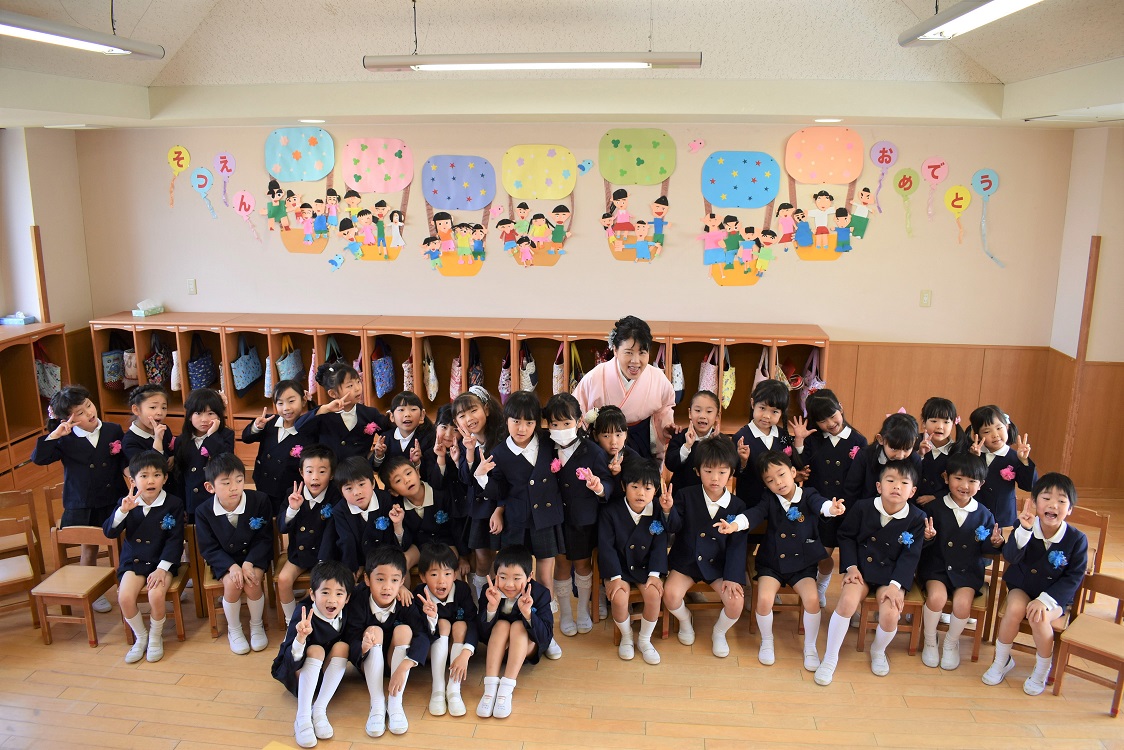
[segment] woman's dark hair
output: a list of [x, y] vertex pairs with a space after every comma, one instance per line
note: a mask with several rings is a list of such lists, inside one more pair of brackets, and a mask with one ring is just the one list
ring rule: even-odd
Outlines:
[[615, 350], [625, 342], [632, 339], [641, 352], [650, 350], [652, 343], [652, 336], [650, 326], [643, 320], [634, 316], [625, 316], [617, 321], [609, 335], [608, 342], [611, 348]]
[[504, 406], [503, 410], [505, 419], [524, 420], [533, 422], [537, 428], [541, 424], [542, 410], [541, 405], [537, 397], [533, 392], [520, 390], [511, 394]]

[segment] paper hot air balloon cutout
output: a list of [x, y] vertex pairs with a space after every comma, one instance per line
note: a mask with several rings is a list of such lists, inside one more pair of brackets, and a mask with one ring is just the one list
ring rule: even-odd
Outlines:
[[786, 144], [785, 169], [798, 183], [844, 185], [856, 180], [862, 173], [865, 152], [861, 137], [853, 130], [843, 127], [814, 127], [800, 130], [791, 136]]
[[968, 187], [963, 185], [953, 185], [945, 192], [945, 202], [946, 208], [955, 216], [958, 232], [958, 244], [962, 244], [963, 240], [963, 229], [960, 217], [971, 203], [971, 193]]
[[894, 188], [902, 198], [905, 211], [905, 221], [907, 236], [912, 237], [910, 198], [919, 187], [921, 178], [918, 172], [911, 168], [903, 168], [894, 175]]
[[921, 174], [924, 180], [930, 184], [927, 203], [927, 213], [930, 220], [932, 220], [934, 215], [933, 202], [936, 191], [936, 187], [946, 179], [948, 175], [949, 169], [946, 161], [939, 157], [930, 157], [924, 161], [922, 165]]
[[414, 166], [412, 151], [401, 139], [360, 138], [348, 140], [345, 146], [341, 165], [346, 186], [360, 192], [395, 193], [405, 189], [413, 180]]
[[576, 158], [570, 150], [562, 146], [541, 144], [525, 144], [511, 147], [504, 155], [501, 165], [502, 183], [507, 193], [513, 198], [519, 200], [557, 200], [569, 196], [573, 191], [579, 171]]
[[879, 198], [883, 182], [889, 170], [896, 164], [898, 157], [897, 147], [891, 141], [877, 141], [870, 150], [870, 159], [880, 170], [879, 178], [874, 197], [877, 210], [882, 213]]
[[210, 170], [205, 167], [198, 167], [193, 170], [190, 178], [192, 187], [200, 196], [204, 202], [213, 219], [217, 219], [217, 215], [208, 197], [209, 192], [213, 186], [213, 175]]
[[169, 188], [170, 206], [174, 206], [174, 187], [176, 177], [183, 171], [189, 168], [190, 164], [190, 155], [187, 149], [183, 146], [175, 145], [167, 152], [167, 161], [173, 172], [173, 177]]
[[999, 178], [996, 171], [987, 167], [977, 171], [972, 177], [972, 189], [980, 195], [983, 202], [981, 216], [981, 239], [984, 252], [991, 259], [1001, 268], [1005, 267], [1004, 263], [989, 251], [987, 229], [987, 210], [990, 198], [999, 188]]
[[327, 176], [335, 166], [335, 152], [333, 139], [327, 131], [317, 127], [277, 128], [267, 138], [265, 146], [265, 166], [272, 178], [283, 182], [294, 181], [316, 182]]
[[254, 211], [255, 207], [255, 199], [253, 195], [247, 191], [242, 190], [234, 194], [233, 198], [232, 207], [239, 215], [251, 230], [255, 239], [261, 244], [261, 238], [250, 218]]
[[484, 157], [468, 155], [435, 155], [426, 160], [422, 168], [421, 179], [426, 202], [435, 209], [449, 211], [472, 211], [483, 210], [494, 200], [496, 185], [494, 166]]
[[598, 164], [602, 177], [609, 183], [624, 185], [656, 185], [671, 177], [676, 167], [676, 146], [671, 136], [665, 131], [649, 128], [631, 129], [610, 129], [600, 139]]
[[781, 168], [776, 159], [767, 153], [755, 151], [718, 151], [711, 154], [702, 165], [702, 196], [715, 207], [728, 208], [756, 208], [766, 206], [776, 198], [780, 187]]
[[223, 151], [215, 156], [213, 164], [214, 171], [222, 180], [222, 196], [224, 206], [229, 206], [227, 195], [227, 185], [229, 180], [236, 168], [236, 161], [232, 154]]

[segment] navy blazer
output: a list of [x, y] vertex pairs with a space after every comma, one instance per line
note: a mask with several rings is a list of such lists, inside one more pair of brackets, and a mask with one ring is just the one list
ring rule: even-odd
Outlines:
[[184, 499], [189, 518], [193, 518], [197, 508], [213, 497], [204, 487], [206, 466], [212, 458], [225, 453], [234, 453], [234, 432], [229, 428], [224, 426], [210, 436], [204, 438], [200, 446], [196, 447], [193, 438], [180, 436], [177, 452], [182, 460], [175, 462], [174, 469], [177, 478], [176, 487]]
[[[589, 526], [597, 523], [599, 507], [609, 500], [613, 477], [608, 468], [605, 452], [594, 442], [586, 438], [579, 438], [579, 444], [567, 462], [556, 475], [563, 503], [565, 521], [573, 526]], [[578, 479], [576, 473], [579, 468], [588, 469], [601, 479], [605, 497], [599, 497], [587, 488], [585, 480]], [[557, 447], [551, 442], [554, 456], [558, 455]]]
[[[842, 499], [846, 501], [849, 511], [851, 505], [862, 499], [871, 498], [878, 496], [877, 483], [879, 481], [883, 465], [878, 459], [883, 454], [881, 444], [875, 441], [859, 451], [851, 465], [844, 483]], [[907, 460], [912, 460], [920, 472], [921, 466], [921, 458], [917, 452], [912, 452]]]
[[458, 543], [456, 532], [452, 520], [454, 516], [454, 505], [450, 493], [441, 487], [432, 485], [433, 505], [423, 507], [421, 515], [415, 510], [406, 509], [401, 498], [395, 496], [395, 500], [403, 504], [405, 514], [403, 525], [413, 545], [419, 546], [432, 543], [456, 547]]
[[285, 636], [271, 669], [272, 676], [283, 684], [290, 693], [297, 695], [299, 671], [303, 666], [308, 653], [308, 646], [321, 646], [327, 654], [336, 643], [344, 640], [348, 632], [348, 620], [355, 610], [345, 605], [342, 612], [341, 628], [338, 632], [326, 621], [315, 615], [311, 618], [312, 632], [306, 638], [304, 655], [298, 660], [293, 658], [292, 646], [296, 638], [296, 626], [301, 620], [302, 610], [312, 611], [313, 605], [311, 597], [306, 597], [297, 604], [287, 628]]
[[1010, 534], [1003, 548], [1003, 555], [1008, 564], [1004, 574], [1004, 581], [1010, 589], [1021, 589], [1032, 599], [1045, 592], [1064, 608], [1071, 604], [1087, 570], [1088, 541], [1086, 535], [1071, 524], [1067, 524], [1067, 528], [1061, 541], [1051, 545], [1047, 551], [1044, 541], [1033, 536], [1023, 548], [1018, 547], [1014, 531]]
[[803, 450], [800, 454], [801, 459], [806, 466], [810, 467], [810, 476], [805, 486], [809, 485], [827, 499], [837, 498], [844, 499], [844, 486], [850, 468], [853, 462], [852, 451], [857, 455], [868, 443], [867, 439], [853, 427], [848, 438], [839, 440], [838, 445], [833, 445], [830, 439], [821, 431], [817, 430], [805, 440]]
[[803, 466], [803, 462], [793, 447], [793, 439], [786, 431], [782, 425], [777, 425], [778, 436], [772, 440], [772, 448], [766, 448], [764, 443], [754, 435], [747, 423], [732, 437], [735, 447], [741, 438], [750, 448], [750, 456], [746, 466], [736, 473], [736, 493], [750, 507], [757, 505], [765, 495], [771, 495], [767, 490], [758, 471], [756, 462], [768, 450], [784, 451], [787, 447], [794, 465], [798, 469]]
[[694, 463], [693, 451], [689, 453], [685, 460], [681, 458], [681, 450], [684, 446], [686, 441], [686, 429], [672, 436], [666, 449], [664, 460], [664, 466], [672, 475], [670, 482], [674, 488], [681, 489], [702, 484]]
[[737, 495], [731, 495], [728, 507], [712, 518], [707, 509], [702, 485], [674, 491], [672, 511], [666, 515], [665, 525], [668, 533], [676, 535], [669, 554], [669, 569], [681, 571], [697, 568], [708, 582], [721, 578], [744, 586], [746, 582], [747, 532], [738, 532], [728, 535], [721, 534], [713, 526], [725, 512], [727, 520], [746, 512], [746, 505]]
[[[452, 624], [463, 621], [466, 625], [466, 633], [463, 643], [474, 648], [478, 645], [478, 613], [472, 587], [467, 583], [459, 579], [454, 581], [452, 600], [447, 603], [438, 602], [438, 620], [444, 620]], [[421, 609], [421, 601], [420, 596], [426, 587], [423, 583], [415, 587], [413, 591], [414, 596], [413, 605], [417, 607], [424, 621], [425, 616]], [[436, 638], [438, 634], [435, 630], [431, 638]]]
[[958, 525], [954, 511], [946, 505], [942, 496], [926, 504], [922, 510], [933, 519], [936, 536], [924, 545], [917, 577], [924, 582], [939, 575], [947, 577], [954, 588], [970, 588], [978, 593], [982, 589], [988, 562], [984, 556], [998, 554], [1003, 547], [993, 547], [990, 538], [996, 522], [990, 510], [977, 502], [977, 508], [968, 514], [963, 525]]
[[657, 501], [653, 501], [653, 516], [641, 517], [639, 524], [634, 522], [626, 501], [617, 501], [602, 506], [598, 526], [598, 566], [602, 580], [609, 580], [617, 576], [632, 584], [646, 583], [651, 571], [665, 577], [668, 571], [668, 533]]
[[[930, 495], [939, 500], [948, 492], [948, 487], [942, 475], [945, 471], [949, 455], [959, 453], [966, 448], [954, 438], [951, 441], [948, 455], [934, 451], [927, 452], [921, 459], [920, 480], [915, 498]], [[924, 439], [924, 435], [918, 437], [914, 450], [915, 454]]]
[[486, 587], [481, 591], [478, 607], [479, 641], [485, 644], [489, 641], [494, 624], [499, 621], [521, 622], [527, 630], [528, 635], [537, 648], [526, 659], [526, 663], [536, 664], [553, 639], [553, 614], [551, 610], [551, 591], [536, 581], [531, 580], [532, 607], [530, 619], [524, 618], [516, 603], [509, 614], [503, 613], [503, 600], [492, 618], [488, 618]]
[[408, 627], [412, 634], [406, 657], [420, 665], [425, 664], [434, 633], [430, 630], [427, 619], [414, 606], [404, 607], [395, 600], [391, 616], [381, 623], [370, 608], [370, 590], [366, 585], [358, 584], [349, 601], [345, 637], [349, 645], [349, 659], [362, 673], [362, 663], [374, 650], [362, 653], [362, 636], [368, 627], [378, 627], [383, 633], [381, 657], [386, 665], [389, 661], [393, 631], [400, 626]]
[[[625, 492], [625, 488], [621, 480], [621, 474], [613, 475], [610, 470], [610, 480], [606, 490], [607, 498], [606, 502], [612, 504], [618, 501], [624, 502]], [[626, 445], [622, 451], [624, 455], [621, 462], [622, 467], [629, 462], [635, 460], [642, 458], [651, 458], [650, 456], [643, 457], [630, 447]], [[607, 467], [612, 462], [607, 453], [602, 449], [602, 454], [604, 455]]]
[[279, 533], [289, 535], [287, 554], [288, 561], [304, 570], [309, 570], [319, 561], [321, 549], [327, 526], [336, 506], [341, 500], [341, 495], [335, 485], [331, 483], [326, 490], [324, 499], [313, 509], [306, 497], [292, 519], [287, 518], [289, 508], [287, 501], [277, 516], [277, 520]]
[[[977, 501], [986, 506], [994, 515], [1001, 527], [1009, 527], [1019, 525], [1016, 498], [1016, 485], [1028, 493], [1039, 478], [1033, 460], [1028, 460], [1028, 465], [1024, 466], [1017, 456], [1015, 450], [1012, 446], [1005, 456], [996, 456], [988, 467], [987, 476], [976, 497]], [[1007, 472], [1008, 476], [1013, 472], [1013, 479], [1006, 479], [1002, 473]]]
[[488, 520], [496, 508], [495, 498], [488, 495], [485, 489], [481, 488], [474, 474], [475, 470], [484, 454], [483, 448], [478, 444], [470, 456], [464, 451], [462, 442], [457, 466], [459, 482], [465, 487], [465, 508], [464, 517], [476, 520]]
[[435, 489], [440, 488], [447, 494], [453, 517], [460, 519], [469, 517], [470, 509], [467, 502], [468, 494], [468, 488], [461, 479], [459, 463], [455, 463], [446, 455], [444, 472], [439, 467], [433, 454], [423, 457], [421, 472], [422, 479]]
[[257, 490], [264, 492], [271, 498], [275, 509], [282, 510], [291, 491], [294, 482], [300, 482], [301, 452], [305, 446], [312, 444], [307, 435], [299, 432], [295, 435], [288, 435], [283, 441], [278, 442], [277, 420], [281, 418], [275, 415], [261, 431], [254, 433], [252, 420], [245, 428], [240, 439], [245, 444], [259, 443], [259, 447], [252, 475], [253, 481]]
[[763, 502], [745, 512], [751, 530], [763, 521], [767, 521], [767, 530], [756, 554], [757, 565], [767, 567], [781, 574], [794, 573], [817, 563], [828, 556], [819, 536], [819, 519], [825, 498], [809, 486], [800, 490], [800, 499], [786, 512], [775, 494], [765, 498]]
[[127, 571], [146, 577], [155, 570], [162, 561], [170, 563], [169, 575], [175, 576], [183, 553], [184, 541], [184, 505], [180, 498], [167, 494], [162, 505], [152, 509], [145, 515], [141, 505], [128, 512], [121, 524], [114, 525], [116, 510], [120, 510], [120, 503], [103, 525], [103, 531], [108, 538], [117, 538], [125, 531], [118, 570], [119, 579]]
[[214, 577], [220, 579], [227, 574], [232, 565], [241, 565], [248, 561], [256, 568], [267, 570], [272, 560], [273, 540], [272, 507], [266, 494], [253, 490], [245, 490], [246, 506], [236, 526], [232, 525], [225, 515], [216, 517], [210, 505], [201, 506], [195, 520], [195, 526], [199, 552], [204, 561], [211, 566]]
[[427, 452], [431, 455], [436, 436], [435, 430], [431, 425], [419, 439], [419, 432], [423, 431], [423, 426], [415, 429], [404, 449], [395, 435], [395, 427], [392, 422], [383, 438], [388, 448], [383, 458], [384, 461], [393, 456], [400, 456], [410, 459], [410, 452], [415, 444], [419, 444], [421, 449], [424, 463]]
[[412, 544], [408, 530], [403, 522], [403, 539], [400, 544], [395, 534], [394, 527], [388, 516], [391, 506], [400, 504], [386, 492], [376, 489], [371, 502], [378, 502], [378, 507], [370, 510], [366, 522], [360, 514], [352, 513], [346, 500], [340, 500], [333, 508], [323, 536], [319, 560], [340, 560], [351, 570], [357, 571], [364, 567], [368, 552], [381, 545], [390, 545], [405, 550]]
[[494, 448], [490, 454], [496, 465], [489, 474], [489, 481], [485, 491], [487, 496], [494, 499], [497, 505], [504, 508], [504, 530], [544, 529], [561, 525], [564, 519], [564, 508], [558, 480], [551, 468], [555, 455], [548, 431], [541, 429], [537, 431], [538, 451], [536, 463], [533, 467], [522, 455], [513, 453], [505, 440]]
[[80, 437], [72, 433], [53, 440], [44, 435], [38, 439], [31, 458], [36, 465], [47, 465], [61, 460], [64, 469], [63, 504], [66, 509], [112, 507], [127, 491], [123, 473], [129, 467], [123, 447], [123, 430], [116, 423], [102, 422], [97, 447], [92, 446], [86, 437]]
[[[366, 459], [371, 452], [371, 447], [378, 433], [384, 433], [392, 424], [382, 412], [360, 403], [355, 406], [357, 420], [354, 428], [347, 430], [341, 415], [333, 411], [319, 416], [316, 410], [308, 411], [299, 418], [295, 424], [298, 430], [308, 443], [321, 443], [334, 451], [338, 462], [352, 456], [360, 456]], [[375, 425], [371, 432], [367, 432], [369, 423]]]
[[[125, 429], [122, 443], [126, 466], [136, 455], [145, 451], [154, 449], [154, 437], [146, 438], [136, 433], [131, 429]], [[173, 449], [176, 443], [176, 439], [170, 428], [165, 430], [162, 441], [163, 455], [170, 460], [173, 455]]]
[[926, 514], [918, 507], [908, 503], [909, 513], [905, 519], [892, 519], [885, 527], [881, 526], [881, 515], [874, 503], [874, 496], [857, 501], [846, 515], [838, 533], [841, 572], [845, 573], [850, 566], [856, 565], [871, 590], [897, 580], [904, 591], [908, 591], [912, 585], [922, 552]]

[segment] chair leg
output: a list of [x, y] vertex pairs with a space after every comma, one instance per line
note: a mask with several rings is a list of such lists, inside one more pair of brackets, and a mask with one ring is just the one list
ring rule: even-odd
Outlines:
[[669, 637], [670, 619], [670, 614], [666, 607], [663, 606], [661, 601], [662, 619], [662, 628], [661, 639], [665, 640]]
[[1053, 689], [1053, 695], [1058, 696], [1061, 690], [1065, 671], [1069, 658], [1069, 647], [1067, 643], [1063, 641], [1055, 651], [1055, 669], [1058, 670], [1054, 680]]
[[973, 636], [973, 649], [971, 659], [972, 662], [978, 662], [983, 637], [984, 619], [982, 611], [976, 616], [977, 624]]
[[186, 637], [182, 607], [179, 595], [174, 593], [170, 596], [172, 604], [172, 615], [175, 621], [177, 639], [181, 642], [185, 641]]
[[49, 619], [45, 602], [40, 596], [35, 596], [35, 606], [41, 625], [43, 641], [45, 645], [50, 645], [53, 639], [52, 635], [50, 618]]
[[865, 599], [860, 605], [860, 621], [858, 630], [857, 645], [857, 651], [862, 652], [865, 650], [867, 620], [869, 616]]
[[1118, 674], [1111, 707], [1110, 710], [1110, 715], [1114, 718], [1118, 717], [1122, 696], [1124, 692], [1124, 670], [1120, 670]]
[[1056, 675], [1060, 646], [1061, 641], [1059, 637], [1055, 635], [1054, 642], [1054, 646], [1052, 655], [1051, 668], [1047, 680], [1047, 685], [1053, 684]]
[[92, 609], [92, 601], [87, 599], [82, 602], [82, 609], [85, 622], [90, 647], [95, 648], [98, 646], [98, 638], [96, 630], [96, 625], [94, 619], [94, 613]]
[[[208, 592], [205, 597], [205, 602], [212, 638], [217, 639], [219, 635], [218, 631], [216, 606], [215, 601], [215, 597], [212, 593]], [[201, 594], [205, 592], [199, 590]]]
[[915, 626], [910, 633], [908, 652], [911, 656], [915, 655], [922, 635], [923, 635], [922, 628], [916, 627], [916, 621]]

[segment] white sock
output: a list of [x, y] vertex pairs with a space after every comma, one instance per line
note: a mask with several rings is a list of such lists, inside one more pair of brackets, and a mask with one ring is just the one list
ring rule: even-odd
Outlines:
[[[448, 680], [446, 692], [447, 695], [459, 695], [461, 690], [461, 681], [455, 680], [450, 676]], [[465, 649], [464, 643], [455, 643], [451, 645], [449, 652], [449, 663], [458, 658]]]
[[223, 597], [223, 606], [224, 614], [227, 620], [229, 630], [241, 630], [241, 622], [240, 618], [241, 604], [241, 599], [234, 602], [228, 602]]
[[826, 592], [830, 584], [834, 572], [829, 572], [827, 573], [817, 573], [817, 588], [820, 593]]
[[757, 614], [755, 615], [757, 624], [760, 631], [760, 637], [763, 639], [772, 639], [773, 637], [772, 627], [773, 623], [773, 613], [771, 612], [766, 615]]
[[677, 608], [668, 610], [670, 614], [676, 617], [680, 624], [690, 626], [691, 624], [691, 615], [689, 610], [684, 603]]
[[884, 653], [887, 647], [897, 633], [897, 627], [890, 631], [883, 630], [881, 626], [878, 626], [871, 644], [871, 653]]
[[[402, 703], [406, 681], [408, 678], [408, 672], [403, 682], [403, 689], [396, 695], [389, 696], [387, 700], [387, 709], [389, 714], [400, 713], [404, 713]], [[390, 662], [391, 675], [396, 671], [399, 666], [406, 658], [409, 646], [405, 645], [394, 647]]]
[[487, 586], [487, 576], [484, 576], [473, 573], [472, 578], [472, 584], [475, 589], [476, 599], [478, 601], [484, 587]]
[[1009, 643], [1004, 643], [996, 640], [995, 647], [995, 654], [994, 661], [996, 665], [1004, 666], [1008, 663], [1010, 656], [1013, 644]]
[[803, 612], [803, 623], [805, 631], [804, 638], [804, 652], [815, 651], [817, 647], [818, 633], [821, 621], [821, 612], [813, 613]]
[[946, 642], [956, 642], [960, 637], [967, 624], [967, 619], [961, 619], [954, 614], [951, 616], [946, 637]]
[[927, 605], [922, 608], [923, 630], [926, 645], [935, 645], [937, 638], [937, 629], [940, 619], [941, 611], [931, 611]]
[[622, 643], [632, 643], [633, 639], [633, 636], [631, 628], [631, 619], [627, 619], [622, 622], [615, 622], [615, 624], [621, 633]]
[[325, 710], [327, 706], [337, 689], [345, 673], [348, 662], [346, 657], [338, 656], [331, 658], [324, 672], [319, 691], [312, 705], [316, 709]]
[[296, 715], [296, 721], [311, 721], [311, 714], [314, 695], [320, 675], [323, 664], [322, 660], [307, 657], [298, 672], [297, 710]]
[[553, 590], [554, 600], [557, 604], [561, 621], [573, 620], [573, 616], [571, 600], [571, 584], [569, 579], [561, 580], [555, 579], [553, 583]]
[[590, 605], [593, 581], [592, 573], [588, 575], [575, 574], [575, 579], [577, 591], [578, 609], [578, 618], [590, 618]]
[[368, 653], [367, 657], [363, 662], [363, 673], [369, 690], [371, 710], [384, 708], [385, 704], [383, 689], [384, 658], [381, 645], [375, 645]]
[[1044, 682], [1049, 674], [1049, 671], [1052, 665], [1052, 657], [1048, 656], [1044, 657], [1036, 654], [1036, 664], [1032, 676], [1037, 678]]
[[432, 693], [444, 692], [445, 674], [450, 653], [449, 636], [439, 636], [433, 641], [429, 652], [432, 680]]
[[638, 644], [649, 644], [657, 623], [654, 619], [652, 622], [642, 618], [640, 626]]
[[138, 613], [132, 617], [126, 618], [126, 622], [133, 631], [138, 640], [147, 637], [148, 633], [144, 625], [143, 616], [138, 610]]
[[287, 627], [292, 618], [296, 605], [295, 598], [293, 601], [287, 602], [281, 602], [281, 606], [283, 611], [284, 619], [286, 626]]
[[731, 618], [726, 615], [724, 610], [719, 613], [718, 619], [714, 627], [714, 632], [723, 635], [739, 620], [736, 618]]
[[841, 647], [850, 626], [850, 618], [841, 616], [835, 611], [830, 618], [823, 660], [820, 664], [828, 664], [833, 667], [837, 664]]
[[266, 600], [264, 594], [256, 600], [247, 599], [247, 606], [250, 616], [250, 624], [261, 626]]
[[500, 677], [498, 685], [497, 696], [506, 696], [510, 698], [516, 685], [516, 680], [504, 677]]

